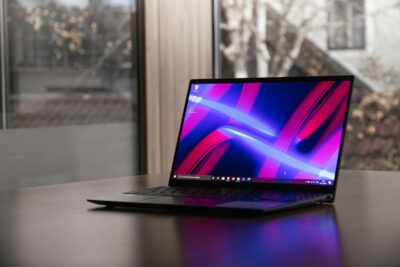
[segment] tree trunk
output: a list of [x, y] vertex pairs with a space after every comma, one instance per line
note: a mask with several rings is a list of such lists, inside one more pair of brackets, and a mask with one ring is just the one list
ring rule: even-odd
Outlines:
[[221, 50], [228, 61], [233, 65], [234, 77], [248, 77], [247, 64], [249, 42], [252, 35], [252, 21], [253, 0], [241, 0], [227, 1], [225, 0], [221, 2], [225, 12], [226, 21], [224, 28], [228, 31], [230, 42], [228, 46], [221, 46]]
[[270, 59], [270, 56], [267, 47], [266, 39], [267, 31], [267, 5], [266, 0], [257, 0], [255, 5], [256, 13], [256, 27], [257, 31], [255, 37], [256, 46], [257, 52], [257, 77], [267, 77], [269, 71], [268, 67]]
[[234, 77], [237, 78], [247, 78], [248, 76], [247, 68], [246, 63], [246, 57], [240, 57], [236, 59], [237, 60], [233, 63], [234, 65]]
[[291, 50], [288, 55], [285, 59], [278, 73], [277, 72], [277, 77], [288, 76], [289, 73], [294, 64], [296, 59], [298, 58], [301, 51], [302, 45], [305, 38], [307, 32], [306, 28], [301, 28], [297, 34], [295, 42]]

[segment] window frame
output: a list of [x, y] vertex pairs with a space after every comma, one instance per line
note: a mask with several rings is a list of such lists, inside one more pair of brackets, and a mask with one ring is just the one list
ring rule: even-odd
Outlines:
[[[132, 111], [137, 114], [137, 138], [131, 142], [138, 150], [133, 152], [137, 155], [136, 162], [138, 175], [147, 173], [147, 149], [146, 126], [147, 115], [146, 112], [146, 99], [145, 66], [145, 39], [144, 10], [145, 0], [136, 0], [136, 28], [132, 35], [135, 36], [137, 44], [135, 51], [131, 52], [136, 55], [137, 73], [137, 90], [132, 92], [132, 94], [136, 94], [138, 99], [136, 108]], [[10, 85], [9, 82], [9, 44], [7, 19], [7, 15], [8, 0], [0, 1], [0, 116], [0, 131], [9, 130], [8, 123], [9, 117], [8, 106]], [[22, 128], [17, 131], [22, 131], [26, 130], [27, 132], [34, 128]]]
[[8, 84], [8, 50], [7, 27], [7, 20], [6, 22], [7, 14], [7, 1], [1, 1], [0, 6], [0, 94], [0, 103], [1, 125], [0, 130], [7, 129], [7, 114]]

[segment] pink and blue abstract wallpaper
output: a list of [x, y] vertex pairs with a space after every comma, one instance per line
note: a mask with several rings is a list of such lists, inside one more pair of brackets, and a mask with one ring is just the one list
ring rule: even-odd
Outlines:
[[272, 82], [259, 83], [207, 84], [192, 84], [190, 90], [172, 173], [176, 175], [223, 176], [231, 176], [252, 177], [258, 179], [291, 179], [287, 181], [316, 180], [333, 181], [337, 165], [351, 83], [345, 79], [340, 81]]

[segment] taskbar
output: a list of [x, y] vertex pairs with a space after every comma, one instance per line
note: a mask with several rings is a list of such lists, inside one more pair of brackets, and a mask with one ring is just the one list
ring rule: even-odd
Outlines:
[[222, 182], [249, 183], [265, 183], [298, 184], [320, 185], [333, 186], [335, 181], [327, 179], [304, 179], [272, 178], [265, 178], [249, 177], [227, 176], [202, 175], [201, 175], [174, 174], [173, 177], [174, 179], [185, 180], [189, 180], [212, 181]]

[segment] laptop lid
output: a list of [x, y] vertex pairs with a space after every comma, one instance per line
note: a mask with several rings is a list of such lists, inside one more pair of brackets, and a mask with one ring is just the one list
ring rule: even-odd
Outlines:
[[190, 81], [175, 153], [172, 166], [169, 185], [196, 185], [235, 187], [262, 187], [295, 189], [334, 193], [336, 188], [343, 142], [353, 80], [352, 76], [260, 78], [242, 79], [203, 79]]

